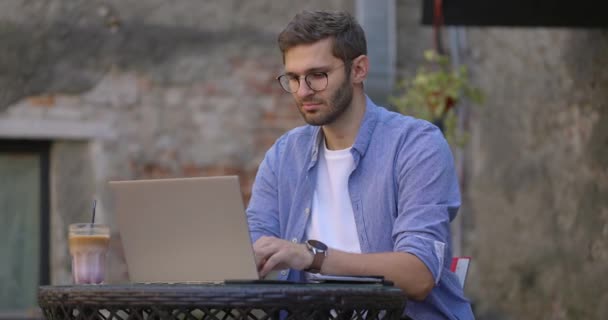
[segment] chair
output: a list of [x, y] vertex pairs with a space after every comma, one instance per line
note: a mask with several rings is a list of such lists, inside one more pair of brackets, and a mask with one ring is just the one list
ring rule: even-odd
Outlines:
[[462, 288], [464, 288], [465, 281], [467, 276], [467, 274], [471, 259], [471, 257], [463, 256], [461, 257], [453, 257], [451, 265], [450, 270], [455, 273], [460, 283]]

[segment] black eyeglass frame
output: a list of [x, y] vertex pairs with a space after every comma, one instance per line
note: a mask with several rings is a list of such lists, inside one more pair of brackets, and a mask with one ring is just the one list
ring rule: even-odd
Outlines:
[[[310, 72], [304, 75], [299, 76], [284, 74], [279, 75], [276, 79], [283, 90], [289, 93], [294, 93], [298, 91], [300, 87], [302, 76], [306, 84], [311, 90], [315, 92], [319, 92], [325, 90], [329, 83], [329, 73], [341, 67], [345, 67], [347, 64], [347, 62], [326, 71], [316, 71]], [[325, 79], [325, 83], [322, 89], [313, 88], [311, 84], [312, 81], [308, 78], [311, 76], [323, 76]], [[298, 87], [292, 91], [289, 84], [291, 79], [295, 80], [297, 77], [298, 81]], [[287, 80], [281, 80], [285, 78]], [[283, 81], [286, 81], [284, 85]]]

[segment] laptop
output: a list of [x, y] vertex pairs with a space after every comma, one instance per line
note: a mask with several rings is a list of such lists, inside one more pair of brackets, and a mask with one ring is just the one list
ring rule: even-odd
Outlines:
[[249, 280], [259, 280], [238, 179], [235, 175], [212, 177], [119, 181], [110, 181], [109, 185], [114, 196], [116, 221], [121, 235], [130, 281], [138, 283], [220, 283], [230, 279]]

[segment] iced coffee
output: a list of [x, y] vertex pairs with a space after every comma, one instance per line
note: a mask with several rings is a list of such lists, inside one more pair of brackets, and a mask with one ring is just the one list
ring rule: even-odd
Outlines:
[[106, 257], [108, 250], [110, 238], [110, 231], [108, 226], [99, 224], [82, 223], [69, 225], [69, 248], [72, 259], [72, 273], [75, 284], [98, 284], [103, 282], [105, 277]]

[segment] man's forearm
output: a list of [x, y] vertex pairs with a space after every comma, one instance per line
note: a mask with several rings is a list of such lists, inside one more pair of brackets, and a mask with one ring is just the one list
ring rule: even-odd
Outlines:
[[349, 253], [333, 249], [330, 249], [326, 258], [322, 266], [321, 272], [326, 274], [345, 275], [382, 275], [387, 279], [392, 281], [405, 292], [408, 297], [417, 300], [423, 300], [430, 292], [434, 286], [434, 280], [431, 272], [421, 260], [412, 254], [400, 252], [372, 253], [373, 254], [359, 254]]

